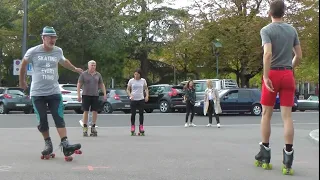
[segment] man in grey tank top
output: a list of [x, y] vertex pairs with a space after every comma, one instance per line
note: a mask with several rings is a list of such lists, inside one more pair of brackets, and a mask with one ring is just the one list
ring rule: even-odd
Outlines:
[[283, 173], [286, 174], [292, 174], [293, 150], [293, 139], [294, 133], [292, 115], [292, 107], [294, 103], [295, 87], [295, 81], [293, 73], [293, 69], [299, 64], [302, 57], [301, 47], [296, 29], [282, 20], [286, 8], [284, 2], [281, 0], [275, 0], [270, 3], [269, 15], [270, 15], [273, 22], [264, 27], [260, 31], [264, 53], [263, 58], [263, 71], [262, 88], [261, 101], [263, 113], [262, 111], [261, 127], [262, 141], [260, 144], [260, 152], [255, 157], [257, 166], [261, 166], [267, 169], [271, 168], [270, 164], [271, 154], [271, 150], [269, 146], [269, 141], [271, 133], [271, 127], [270, 123], [277, 94], [279, 92], [281, 113], [283, 118], [285, 139], [285, 147], [282, 151], [283, 155], [283, 166], [284, 164]]
[[64, 57], [62, 49], [59, 47], [55, 46], [57, 35], [53, 27], [43, 27], [43, 32], [41, 35], [43, 43], [29, 49], [24, 56], [22, 61], [19, 79], [19, 84], [21, 88], [26, 89], [27, 85], [25, 80], [26, 68], [29, 62], [33, 65], [32, 81], [31, 83], [30, 94], [38, 123], [39, 121], [38, 129], [41, 133], [45, 141], [45, 146], [42, 152], [42, 158], [49, 158], [53, 156], [52, 154], [53, 150], [52, 143], [49, 133], [49, 129], [47, 117], [47, 108], [49, 108], [55, 123], [58, 132], [61, 139], [61, 144], [63, 148], [64, 155], [69, 158], [65, 160], [72, 160], [70, 156], [75, 153], [81, 148], [81, 144], [70, 145], [67, 138], [67, 132], [65, 127], [63, 102], [58, 81], [59, 77], [58, 72], [58, 64], [60, 64], [64, 67], [74, 72], [81, 73], [82, 69], [74, 67], [69, 60]]

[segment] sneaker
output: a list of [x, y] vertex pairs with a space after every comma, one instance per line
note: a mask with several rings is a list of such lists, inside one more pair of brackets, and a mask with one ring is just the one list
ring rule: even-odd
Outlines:
[[195, 127], [197, 126], [193, 123], [190, 123], [189, 127]]
[[210, 124], [206, 125], [206, 127], [212, 127], [212, 124], [208, 123]]
[[189, 127], [189, 124], [187, 123], [185, 123], [184, 127]]
[[219, 124], [218, 122], [217, 127], [220, 128], [220, 123]]

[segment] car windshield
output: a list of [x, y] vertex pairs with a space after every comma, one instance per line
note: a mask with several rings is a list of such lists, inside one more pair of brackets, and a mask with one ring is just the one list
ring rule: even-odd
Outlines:
[[64, 85], [61, 87], [65, 90], [70, 91], [77, 91], [77, 86], [75, 85]]
[[23, 97], [24, 94], [22, 89], [9, 89], [7, 90], [8, 94], [18, 95], [22, 95]]
[[224, 95], [228, 90], [229, 89], [220, 89], [222, 90], [218, 90], [219, 96], [221, 99], [222, 95]]
[[114, 92], [118, 95], [123, 96], [123, 95], [127, 96], [127, 94], [125, 90], [117, 90]]
[[308, 100], [313, 101], [319, 101], [318, 96], [310, 96], [308, 99]]

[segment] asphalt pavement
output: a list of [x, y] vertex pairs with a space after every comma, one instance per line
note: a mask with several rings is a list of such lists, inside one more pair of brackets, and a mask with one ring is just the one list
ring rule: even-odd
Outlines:
[[65, 162], [58, 146], [60, 140], [56, 132], [51, 116], [48, 116], [51, 136], [56, 150], [56, 159], [40, 160], [40, 153], [44, 145], [42, 138], [36, 128], [37, 124], [34, 113], [30, 115], [20, 114], [0, 115], [0, 174], [1, 180], [32, 180], [61, 179], [75, 180], [90, 179], [98, 180], [102, 179], [121, 180], [234, 180], [261, 180], [273, 178], [280, 180], [285, 179], [314, 180], [319, 179], [319, 146], [309, 136], [310, 131], [319, 128], [319, 112], [293, 112], [295, 128], [295, 139], [294, 143], [295, 155], [293, 167], [295, 174], [291, 177], [282, 175], [281, 171], [283, 140], [283, 131], [281, 117], [279, 112], [275, 112], [272, 122], [272, 133], [271, 137], [272, 159], [273, 170], [265, 170], [254, 166], [254, 155], [259, 151], [260, 133], [260, 117], [245, 115], [227, 115], [221, 116], [221, 128], [213, 127], [209, 128], [204, 126], [208, 123], [208, 117], [195, 116], [194, 122], [198, 127], [183, 128], [185, 115], [178, 113], [172, 113], [168, 114], [156, 113], [145, 114], [145, 123], [146, 137], [130, 137], [130, 114], [101, 114], [98, 118], [98, 137], [82, 137], [82, 131], [78, 122], [82, 115], [70, 114], [65, 115], [66, 122], [68, 129], [68, 135], [70, 143], [81, 143], [83, 155], [75, 155], [73, 162]]

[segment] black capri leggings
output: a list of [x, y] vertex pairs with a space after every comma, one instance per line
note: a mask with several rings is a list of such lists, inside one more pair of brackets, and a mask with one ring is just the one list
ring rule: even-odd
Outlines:
[[57, 128], [63, 128], [65, 127], [64, 114], [64, 109], [63, 100], [61, 94], [53, 94], [55, 95], [43, 96], [32, 96], [31, 98], [36, 117], [39, 123], [38, 128], [39, 132], [45, 132], [49, 130], [49, 128], [47, 116], [47, 108], [48, 106], [51, 113]]
[[132, 100], [131, 103], [131, 125], [135, 125], [135, 121], [136, 111], [138, 108], [139, 112], [139, 121], [140, 125], [143, 125], [144, 119], [144, 110], [145, 100], [137, 100], [139, 101]]
[[188, 118], [191, 111], [190, 123], [194, 122], [193, 121], [194, 116], [195, 112], [194, 108], [194, 104], [190, 104], [192, 103], [188, 100], [186, 103], [186, 116], [185, 120], [186, 124], [188, 122]]

